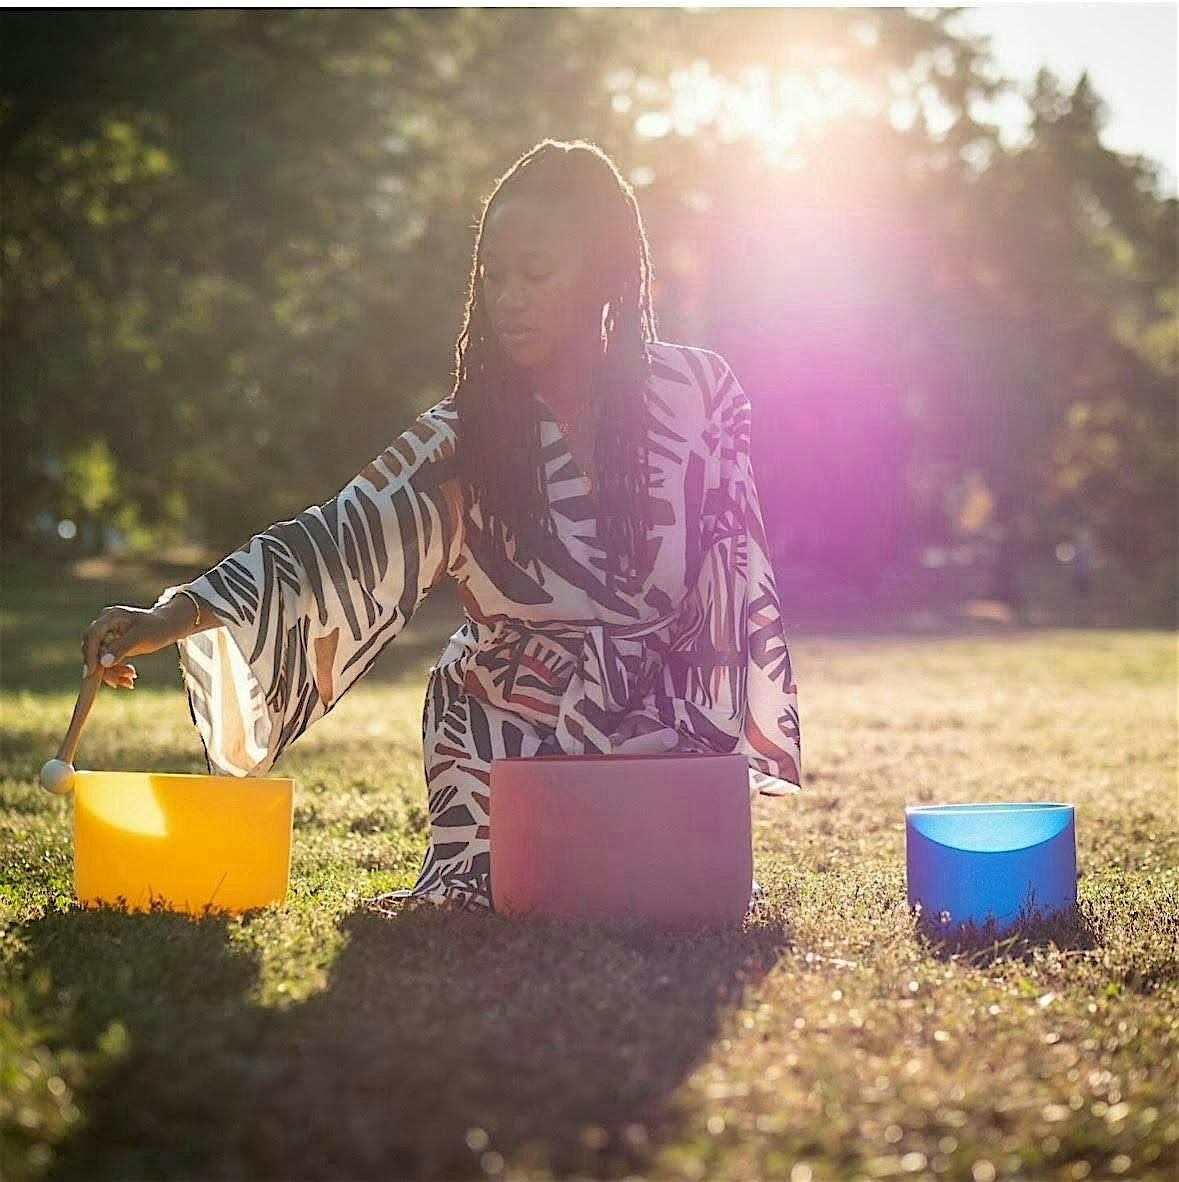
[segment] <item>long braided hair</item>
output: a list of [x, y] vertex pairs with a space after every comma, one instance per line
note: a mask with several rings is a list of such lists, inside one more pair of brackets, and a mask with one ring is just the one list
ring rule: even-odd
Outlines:
[[478, 501], [487, 543], [497, 561], [508, 560], [510, 538], [520, 565], [538, 562], [547, 538], [556, 539], [556, 526], [547, 503], [540, 452], [540, 424], [527, 376], [504, 353], [489, 317], [483, 290], [482, 251], [485, 227], [493, 211], [511, 197], [524, 196], [559, 209], [582, 238], [591, 269], [589, 303], [600, 313], [602, 349], [593, 362], [593, 395], [601, 402], [595, 453], [600, 476], [598, 533], [606, 550], [606, 585], [614, 587], [627, 569], [642, 570], [647, 560], [646, 540], [649, 526], [644, 390], [651, 368], [645, 343], [656, 339], [647, 241], [633, 190], [603, 149], [585, 140], [561, 141], [545, 138], [522, 156], [500, 179], [484, 204], [476, 238], [464, 324], [456, 348], [457, 378], [453, 393], [458, 419], [457, 465], [466, 512]]

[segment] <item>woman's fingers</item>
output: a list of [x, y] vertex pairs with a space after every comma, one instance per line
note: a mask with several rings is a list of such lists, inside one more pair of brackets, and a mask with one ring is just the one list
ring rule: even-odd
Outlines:
[[[84, 670], [93, 671], [100, 662], [108, 667], [113, 665], [115, 658], [108, 651], [111, 642], [125, 630], [125, 623], [118, 608], [108, 608], [87, 628], [83, 640]], [[104, 652], [109, 659], [103, 660]]]
[[[101, 665], [104, 678], [117, 675], [129, 674], [132, 676], [137, 676], [137, 671], [134, 666], [123, 662], [119, 662], [115, 661], [107, 665]], [[81, 669], [81, 674], [84, 678], [91, 671], [84, 665]]]
[[137, 672], [132, 664], [116, 663], [105, 669], [102, 676], [104, 684], [116, 688], [134, 688]]

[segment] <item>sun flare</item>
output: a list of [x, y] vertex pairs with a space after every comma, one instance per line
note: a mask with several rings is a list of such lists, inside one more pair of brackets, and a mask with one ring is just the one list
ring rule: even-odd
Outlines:
[[782, 163], [803, 140], [821, 136], [826, 125], [865, 106], [867, 99], [862, 86], [853, 78], [829, 66], [812, 72], [785, 70], [774, 75], [764, 67], [748, 67], [734, 81], [713, 73], [707, 62], [697, 59], [689, 67], [674, 72], [670, 80], [673, 96], [669, 111], [640, 114], [635, 124], [638, 134], [653, 138], [672, 133], [689, 137], [705, 126], [714, 126], [723, 141], [746, 139], [756, 142], [768, 158]]

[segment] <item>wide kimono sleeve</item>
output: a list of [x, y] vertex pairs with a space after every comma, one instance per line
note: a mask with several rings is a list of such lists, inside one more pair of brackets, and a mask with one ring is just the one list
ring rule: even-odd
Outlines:
[[749, 401], [727, 362], [716, 354], [708, 354], [705, 440], [708, 456], [699, 501], [698, 529], [688, 522], [690, 583], [664, 669], [662, 713], [712, 750], [744, 753], [749, 760], [751, 793], [780, 797], [802, 787], [799, 710], [791, 660], [751, 459], [751, 410]]
[[221, 623], [176, 642], [190, 713], [203, 742], [209, 773], [238, 776], [266, 775], [283, 751], [340, 700], [371, 666], [383, 648], [398, 635], [426, 595], [459, 561], [463, 517], [455, 473], [456, 414], [450, 397], [426, 411], [333, 497], [258, 533], [208, 571], [189, 583], [167, 587], [156, 602], [163, 605], [184, 587], [201, 601], [202, 620], [211, 612]]

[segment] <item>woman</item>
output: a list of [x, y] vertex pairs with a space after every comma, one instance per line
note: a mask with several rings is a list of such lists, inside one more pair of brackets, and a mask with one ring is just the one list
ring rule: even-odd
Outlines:
[[422, 723], [430, 837], [416, 885], [373, 902], [409, 899], [489, 910], [489, 789], [491, 760], [504, 756], [677, 750], [746, 753], [753, 792], [778, 796], [801, 787], [796, 689], [750, 461], [750, 404], [727, 363], [714, 352], [655, 339], [647, 245], [634, 193], [605, 154], [592, 143], [544, 140], [512, 166], [487, 201], [479, 227], [454, 391], [425, 412], [335, 496], [263, 531], [193, 582], [167, 588], [152, 609], [108, 608], [88, 629], [83, 649], [92, 668], [102, 639], [114, 662], [104, 675], [109, 684], [133, 685], [134, 671], [122, 658], [177, 642], [189, 704], [211, 774], [260, 775], [359, 680], [445, 575], [456, 579], [467, 618], [430, 672]]

